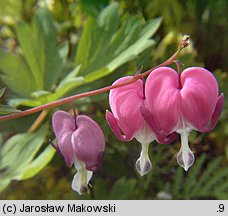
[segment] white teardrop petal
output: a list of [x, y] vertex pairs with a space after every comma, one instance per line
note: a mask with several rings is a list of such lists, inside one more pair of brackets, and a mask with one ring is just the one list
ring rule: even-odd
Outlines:
[[193, 164], [195, 159], [193, 154], [189, 147], [188, 142], [188, 137], [189, 133], [185, 130], [183, 130], [180, 132], [181, 138], [181, 147], [179, 152], [177, 156], [177, 161], [180, 166], [184, 168], [185, 171], [189, 171], [188, 170]]
[[83, 162], [81, 162], [79, 166], [79, 164], [76, 165], [75, 163], [75, 167], [80, 167], [80, 168], [75, 175], [72, 182], [72, 189], [77, 192], [81, 195], [82, 194], [87, 193], [88, 185], [89, 182], [92, 177], [93, 173], [92, 171], [87, 171]]
[[136, 162], [135, 165], [137, 170], [141, 176], [145, 175], [146, 174], [152, 169], [152, 165], [148, 155], [148, 150], [149, 144], [141, 144], [142, 146], [142, 150], [139, 158]]

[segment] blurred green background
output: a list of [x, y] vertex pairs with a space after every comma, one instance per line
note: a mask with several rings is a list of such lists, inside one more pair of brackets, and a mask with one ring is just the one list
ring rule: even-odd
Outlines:
[[[228, 47], [228, 2], [224, 0], [174, 0], [170, 1], [160, 0], [121, 0], [117, 1], [99, 0], [0, 0], [0, 93], [1, 99], [0, 114], [7, 114], [23, 110], [56, 100], [63, 97], [110, 85], [118, 78], [127, 75], [133, 75], [142, 65], [144, 71], [153, 67], [164, 61], [174, 53], [183, 34], [191, 34], [191, 45], [182, 51], [178, 58], [183, 63], [182, 70], [190, 66], [201, 66], [206, 68], [214, 74], [219, 82], [220, 90], [224, 95], [228, 95], [228, 63], [227, 59]], [[0, 123], [0, 199], [7, 199], [228, 199], [228, 104], [227, 99], [223, 112], [217, 125], [211, 133], [200, 133], [193, 131], [190, 136], [190, 146], [195, 155], [196, 161], [192, 168], [187, 172], [177, 165], [176, 156], [180, 147], [180, 139], [169, 145], [161, 145], [155, 142], [150, 145], [150, 156], [153, 166], [152, 172], [143, 177], [139, 176], [134, 166], [136, 160], [140, 153], [140, 145], [135, 139], [128, 143], [122, 143], [114, 136], [105, 120], [105, 110], [109, 108], [107, 92], [93, 97], [81, 99], [74, 102], [79, 112], [88, 114], [99, 123], [105, 133], [106, 143], [106, 152], [102, 168], [95, 173], [91, 181], [92, 188], [89, 194], [80, 196], [71, 190], [71, 182], [76, 170], [68, 168], [61, 157], [48, 145], [48, 139], [55, 139], [51, 126], [51, 117], [53, 112], [59, 109], [69, 110], [73, 107], [69, 104], [43, 112], [38, 126], [32, 126], [39, 114], [34, 114], [21, 118]]]

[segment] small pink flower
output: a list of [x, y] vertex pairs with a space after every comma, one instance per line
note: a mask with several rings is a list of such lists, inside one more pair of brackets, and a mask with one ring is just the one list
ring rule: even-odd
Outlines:
[[88, 183], [92, 176], [93, 171], [96, 171], [101, 165], [103, 157], [105, 146], [105, 139], [103, 133], [101, 129], [97, 123], [87, 116], [83, 115], [79, 115], [74, 118], [68, 113], [64, 111], [58, 111], [54, 113], [52, 120], [53, 129], [55, 133], [58, 144], [58, 149], [64, 158], [68, 166], [72, 166], [73, 164], [78, 171], [73, 180], [72, 185], [72, 189], [76, 191], [80, 194], [86, 191]]
[[224, 100], [223, 94], [219, 95], [219, 89], [217, 81], [211, 73], [204, 68], [196, 67], [189, 68], [185, 70], [180, 74], [179, 74], [173, 69], [166, 67], [160, 67], [152, 72], [148, 77], [146, 82], [145, 89], [146, 103], [141, 108], [142, 114], [147, 123], [155, 133], [167, 135], [173, 133], [175, 131], [181, 135], [181, 148], [177, 158], [178, 163], [187, 171], [191, 167], [194, 162], [194, 156], [188, 145], [188, 136], [191, 130], [196, 130], [202, 132], [207, 132], [213, 129], [217, 122], [223, 108]]
[[[144, 175], [150, 171], [152, 166], [148, 154], [148, 149], [149, 145], [153, 140], [157, 138], [157, 134], [154, 133], [147, 124], [142, 116], [140, 108], [145, 101], [144, 88], [144, 84], [142, 80], [137, 80], [136, 82], [114, 89], [110, 91], [109, 100], [110, 105], [112, 112], [106, 111], [106, 119], [117, 138], [123, 141], [129, 141], [135, 138], [141, 143], [142, 147], [141, 154], [139, 158], [136, 162], [136, 168], [141, 175]], [[115, 85], [128, 80], [132, 78], [132, 76], [128, 76], [119, 79], [112, 84]], [[168, 138], [166, 141], [167, 142], [171, 141]], [[165, 136], [163, 140], [165, 143]]]

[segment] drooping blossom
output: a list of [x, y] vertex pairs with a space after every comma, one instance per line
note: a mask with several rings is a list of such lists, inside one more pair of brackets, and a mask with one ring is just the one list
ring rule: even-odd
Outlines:
[[[110, 107], [112, 112], [106, 111], [106, 119], [112, 130], [118, 139], [122, 141], [129, 141], [134, 138], [141, 143], [142, 147], [141, 153], [139, 158], [136, 162], [136, 168], [139, 173], [143, 176], [150, 171], [152, 166], [148, 154], [148, 149], [149, 145], [154, 139], [158, 139], [165, 143], [170, 142], [170, 139], [165, 137], [165, 136], [161, 138], [159, 135], [154, 133], [145, 121], [141, 113], [140, 107], [141, 107], [145, 100], [144, 89], [144, 84], [142, 80], [137, 80], [136, 82], [114, 89], [110, 91], [109, 98]], [[117, 80], [112, 84], [115, 85], [124, 82], [132, 78], [132, 76], [126, 76]]]
[[171, 68], [167, 67], [160, 67], [152, 72], [148, 77], [146, 82], [145, 89], [146, 103], [141, 107], [142, 115], [147, 123], [155, 133], [163, 134], [166, 135], [175, 132], [179, 133], [181, 137], [181, 147], [176, 159], [181, 167], [182, 166], [186, 171], [191, 167], [194, 162], [194, 156], [188, 145], [188, 137], [191, 130], [194, 130], [202, 132], [207, 132], [212, 130], [216, 124], [223, 108], [224, 100], [223, 94], [219, 95], [219, 89], [218, 84], [214, 76], [207, 70], [203, 68], [197, 67], [188, 68], [179, 74]]
[[53, 114], [52, 123], [53, 128], [58, 144], [58, 149], [64, 158], [67, 165], [70, 167], [74, 164], [74, 165], [77, 170], [77, 172], [73, 179], [72, 184], [72, 189], [76, 191], [80, 194], [87, 192], [87, 186], [92, 176], [93, 172], [97, 170], [101, 165], [103, 157], [105, 146], [105, 140], [104, 135], [101, 129], [97, 123], [89, 117], [85, 115], [80, 115], [73, 117], [68, 113], [64, 111], [58, 111]]

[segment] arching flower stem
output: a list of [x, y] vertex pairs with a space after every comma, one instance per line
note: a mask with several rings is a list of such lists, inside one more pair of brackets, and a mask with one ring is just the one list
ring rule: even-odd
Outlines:
[[168, 59], [164, 62], [153, 68], [141, 74], [137, 73], [133, 78], [121, 83], [114, 85], [109, 86], [94, 90], [79, 94], [67, 97], [39, 106], [30, 109], [17, 113], [0, 117], [0, 121], [4, 121], [17, 118], [35, 113], [43, 110], [48, 109], [72, 102], [74, 100], [81, 98], [97, 95], [111, 90], [112, 89], [118, 88], [132, 83], [147, 76], [154, 70], [160, 67], [167, 66], [173, 63], [177, 56], [181, 50], [189, 45], [189, 36], [183, 36], [183, 37], [180, 43], [177, 51]]

